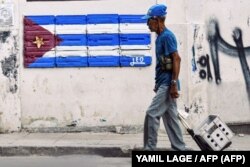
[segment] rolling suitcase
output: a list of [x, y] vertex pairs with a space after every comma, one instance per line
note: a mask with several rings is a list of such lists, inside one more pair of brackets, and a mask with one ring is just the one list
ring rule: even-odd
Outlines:
[[184, 117], [179, 113], [178, 116], [181, 122], [187, 130], [187, 132], [191, 135], [193, 139], [202, 151], [221, 151], [230, 146], [232, 142], [231, 143], [232, 136], [233, 138], [233, 133], [228, 127], [218, 116], [214, 115], [209, 115], [208, 118], [203, 121], [198, 127], [194, 128], [195, 129], [190, 128], [189, 124], [186, 122]]

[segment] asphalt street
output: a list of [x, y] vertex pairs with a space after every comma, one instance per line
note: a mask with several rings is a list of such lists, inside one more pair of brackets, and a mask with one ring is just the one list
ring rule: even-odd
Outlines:
[[34, 156], [14, 157], [0, 157], [0, 167], [131, 167], [131, 158], [115, 158], [105, 157], [93, 155], [71, 155], [69, 156], [57, 156], [59, 157], [51, 156], [52, 157], [46, 156]]

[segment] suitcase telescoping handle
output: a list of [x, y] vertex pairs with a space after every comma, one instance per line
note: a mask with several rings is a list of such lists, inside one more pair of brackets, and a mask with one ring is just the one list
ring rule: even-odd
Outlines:
[[184, 117], [179, 113], [178, 112], [178, 117], [180, 121], [184, 126], [187, 130], [191, 130], [191, 128], [187, 122], [186, 122]]
[[185, 117], [183, 116], [179, 113], [178, 112], [178, 117], [180, 121], [184, 126], [188, 132], [193, 138], [195, 135], [194, 131], [185, 120]]

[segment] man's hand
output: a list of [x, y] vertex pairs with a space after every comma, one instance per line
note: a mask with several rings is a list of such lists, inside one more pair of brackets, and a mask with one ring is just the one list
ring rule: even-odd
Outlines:
[[170, 94], [172, 98], [178, 98], [179, 96], [178, 89], [177, 88], [177, 84], [172, 84], [170, 87]]
[[157, 90], [157, 89], [156, 84], [153, 90], [156, 94]]

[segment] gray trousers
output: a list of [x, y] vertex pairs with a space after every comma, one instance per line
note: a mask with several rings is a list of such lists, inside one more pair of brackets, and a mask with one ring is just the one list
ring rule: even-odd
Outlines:
[[171, 143], [171, 147], [175, 150], [181, 150], [179, 151], [185, 150], [185, 145], [179, 123], [176, 100], [170, 97], [169, 90], [170, 87], [165, 85], [161, 85], [157, 91], [155, 96], [153, 99], [151, 104], [147, 110], [145, 118], [144, 127], [144, 150], [154, 150], [156, 149], [157, 141], [157, 135], [160, 124], [160, 118], [162, 117], [167, 134]]

